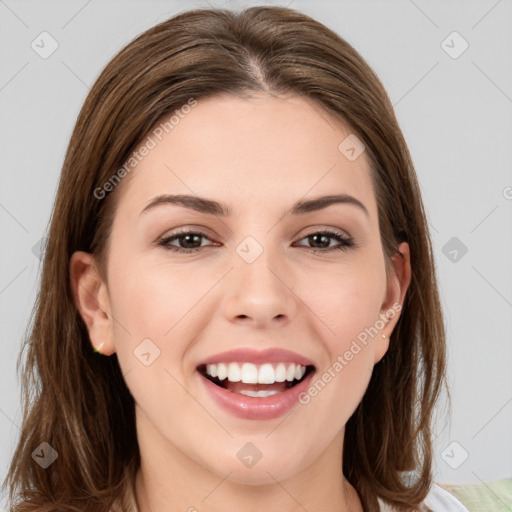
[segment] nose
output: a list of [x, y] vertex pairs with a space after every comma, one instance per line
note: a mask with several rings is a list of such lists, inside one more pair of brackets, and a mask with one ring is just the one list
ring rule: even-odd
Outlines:
[[270, 328], [284, 325], [294, 317], [298, 308], [297, 301], [298, 299], [293, 290], [293, 278], [290, 273], [285, 271], [282, 265], [278, 265], [275, 258], [271, 259], [265, 250], [254, 262], [248, 263], [240, 259], [234, 261], [234, 267], [225, 280], [224, 298], [223, 307], [225, 316], [229, 321], [237, 323], [244, 323], [256, 328]]

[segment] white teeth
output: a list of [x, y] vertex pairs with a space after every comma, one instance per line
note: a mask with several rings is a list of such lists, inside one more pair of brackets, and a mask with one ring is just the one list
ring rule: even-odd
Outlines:
[[228, 371], [227, 376], [228, 380], [232, 382], [239, 382], [241, 379], [241, 371], [239, 366], [235, 363], [230, 363], [228, 367]]
[[206, 371], [208, 375], [212, 376], [213, 377], [217, 377], [218, 375], [218, 365], [214, 365], [210, 364], [211, 365], [207, 365]]
[[250, 363], [244, 363], [241, 368], [241, 381], [244, 383], [249, 383], [254, 384], [258, 383], [258, 369], [254, 364]]
[[266, 391], [262, 390], [258, 391], [244, 390], [240, 390], [239, 393], [247, 396], [256, 397], [265, 397], [273, 395], [278, 393], [280, 392], [276, 390]]
[[221, 363], [220, 362], [217, 366], [217, 375], [218, 379], [222, 381], [223, 380], [227, 377], [227, 368], [225, 364]]
[[249, 384], [270, 384], [287, 381], [291, 382], [295, 379], [300, 380], [306, 372], [306, 367], [302, 365], [297, 365], [293, 363], [279, 363], [275, 366], [269, 362], [258, 366], [252, 363], [240, 363], [232, 362], [226, 363], [210, 364], [206, 365], [206, 374], [212, 377], [216, 377], [221, 381], [227, 378], [231, 382], [241, 382]]
[[267, 384], [273, 384], [275, 381], [275, 374], [272, 365], [267, 363], [268, 364], [264, 364], [259, 368], [258, 377], [258, 383]]
[[286, 379], [286, 367], [283, 363], [279, 363], [276, 368], [275, 373], [275, 381], [278, 382], [284, 382]]

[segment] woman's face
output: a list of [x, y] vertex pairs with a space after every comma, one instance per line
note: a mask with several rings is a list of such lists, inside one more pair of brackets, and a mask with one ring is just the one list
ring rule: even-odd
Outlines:
[[[137, 165], [123, 183], [112, 229], [107, 262], [107, 280], [97, 288], [101, 312], [84, 314], [92, 341], [106, 355], [116, 352], [127, 384], [135, 400], [140, 451], [164, 466], [171, 459], [239, 482], [272, 484], [319, 464], [341, 463], [344, 427], [365, 393], [374, 366], [389, 348], [387, 338], [395, 325], [408, 283], [408, 267], [395, 260], [396, 276], [387, 281], [378, 225], [377, 206], [366, 157], [347, 128], [310, 101], [297, 97], [256, 96], [248, 100], [229, 97], [201, 99], [165, 129], [155, 132], [139, 146]], [[222, 388], [204, 376], [205, 368], [213, 375], [224, 373], [224, 365], [231, 379], [274, 381], [306, 372], [305, 381], [288, 388], [284, 381], [272, 384], [233, 382]], [[333, 195], [346, 196], [344, 201], [306, 206], [311, 200]], [[186, 202], [173, 202], [169, 196], [188, 195]], [[262, 390], [268, 397], [247, 396]], [[408, 262], [407, 243], [400, 247]], [[240, 349], [246, 352], [228, 355], [222, 353]], [[178, 237], [180, 231], [196, 233]]]

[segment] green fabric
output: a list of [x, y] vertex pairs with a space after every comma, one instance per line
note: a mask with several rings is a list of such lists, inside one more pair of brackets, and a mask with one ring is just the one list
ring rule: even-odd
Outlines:
[[438, 484], [452, 494], [471, 512], [512, 512], [512, 478], [500, 480], [491, 482], [464, 484], [450, 484], [440, 483]]

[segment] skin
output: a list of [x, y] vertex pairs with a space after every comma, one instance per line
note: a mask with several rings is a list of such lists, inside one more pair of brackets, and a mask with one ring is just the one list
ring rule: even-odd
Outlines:
[[[199, 100], [197, 105], [137, 166], [121, 186], [107, 260], [106, 281], [102, 280], [93, 256], [77, 251], [71, 259], [71, 279], [77, 306], [87, 326], [92, 343], [107, 356], [116, 352], [127, 384], [135, 400], [137, 431], [142, 461], [135, 485], [140, 512], [162, 512], [170, 510], [226, 511], [296, 510], [363, 511], [358, 495], [343, 476], [341, 465], [345, 425], [364, 395], [374, 366], [388, 350], [389, 338], [369, 337], [367, 345], [306, 405], [298, 404], [288, 416], [270, 420], [243, 420], [228, 413], [211, 401], [195, 368], [205, 357], [237, 347], [288, 348], [312, 359], [320, 376], [348, 349], [359, 333], [371, 326], [395, 304], [403, 304], [411, 273], [408, 244], [403, 243], [393, 260], [394, 274], [387, 280], [378, 224], [377, 205], [365, 153], [351, 162], [337, 148], [351, 130], [310, 101], [297, 96], [254, 95], [251, 99], [220, 97]], [[164, 193], [198, 195], [230, 205], [233, 215], [225, 219], [167, 203], [140, 214], [153, 198]], [[369, 215], [351, 204], [338, 204], [299, 216], [282, 217], [295, 201], [336, 193], [350, 194], [364, 204]], [[158, 241], [175, 233], [179, 227], [206, 233], [193, 247], [202, 247], [197, 253], [182, 254], [157, 245]], [[346, 250], [325, 250], [340, 245], [334, 237], [323, 243], [307, 237], [324, 229], [335, 230], [351, 237], [357, 245]], [[160, 356], [146, 367], [134, 356], [134, 349], [147, 337], [160, 349]], [[249, 235], [263, 247], [263, 253], [249, 265], [235, 249]], [[263, 455], [250, 469], [240, 462], [236, 453], [250, 441]], [[389, 337], [399, 317], [398, 313], [379, 331]], [[175, 247], [188, 247], [182, 237], [169, 242]]]

